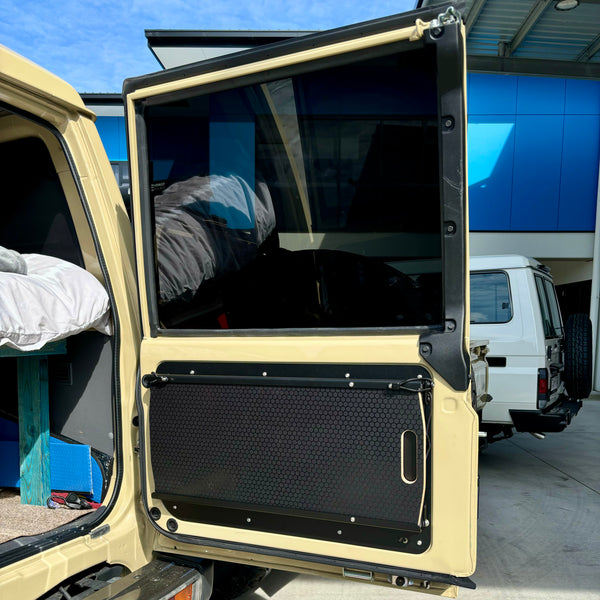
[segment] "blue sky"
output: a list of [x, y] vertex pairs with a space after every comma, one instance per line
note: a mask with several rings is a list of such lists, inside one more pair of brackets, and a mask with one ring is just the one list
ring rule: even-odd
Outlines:
[[247, 2], [236, 0], [193, 1], [189, 0], [0, 0], [2, 17], [0, 21], [0, 43], [23, 55], [63, 78], [81, 92], [120, 92], [124, 78], [159, 70], [160, 66], [149, 50], [144, 33], [144, 29], [272, 29], [277, 30], [328, 29], [402, 12], [414, 8], [416, 0], [319, 0], [255, 0]]

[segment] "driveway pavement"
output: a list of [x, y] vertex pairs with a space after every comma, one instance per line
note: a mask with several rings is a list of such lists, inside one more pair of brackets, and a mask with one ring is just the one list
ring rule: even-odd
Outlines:
[[[478, 530], [478, 564], [476, 572], [472, 577], [478, 586], [476, 591], [460, 589], [459, 598], [469, 600], [600, 600], [600, 399], [588, 400], [569, 428], [561, 433], [547, 435], [545, 440], [538, 440], [527, 434], [516, 434], [513, 438], [490, 445], [480, 456], [480, 514]], [[401, 590], [301, 575], [296, 577], [289, 574], [274, 572], [265, 581], [263, 589], [244, 596], [244, 600], [256, 600], [270, 598], [277, 600], [326, 600], [426, 598]]]

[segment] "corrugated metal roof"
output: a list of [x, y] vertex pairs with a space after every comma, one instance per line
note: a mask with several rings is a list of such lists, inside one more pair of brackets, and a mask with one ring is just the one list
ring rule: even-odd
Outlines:
[[486, 2], [483, 8], [469, 33], [467, 45], [469, 53], [487, 54], [498, 55], [498, 42], [509, 42], [517, 32], [530, 11], [531, 7], [535, 4], [535, 0], [509, 0], [501, 2]]
[[600, 5], [582, 4], [574, 10], [562, 12], [552, 8], [545, 10], [538, 22], [518, 49], [515, 55], [530, 58], [536, 58], [562, 60], [575, 60], [598, 34], [600, 29]]
[[[466, 0], [463, 4], [463, 17], [468, 25], [467, 48], [470, 71], [523, 73], [555, 76], [600, 79], [600, 0], [581, 0], [576, 8], [566, 11], [555, 10], [558, 0]], [[419, 0], [418, 7], [438, 4], [443, 0]]]

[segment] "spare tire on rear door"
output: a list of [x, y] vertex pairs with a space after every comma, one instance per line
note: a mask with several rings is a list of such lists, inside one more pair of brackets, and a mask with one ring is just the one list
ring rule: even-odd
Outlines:
[[574, 399], [583, 399], [588, 397], [592, 388], [592, 328], [590, 320], [587, 314], [571, 314], [567, 320], [565, 332], [565, 354], [564, 380], [569, 396]]

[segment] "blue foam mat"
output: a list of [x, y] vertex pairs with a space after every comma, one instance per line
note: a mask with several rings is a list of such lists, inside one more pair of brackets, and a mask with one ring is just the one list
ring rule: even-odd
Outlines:
[[[96, 461], [92, 459], [90, 446], [81, 444], [72, 444], [54, 438], [50, 438], [50, 449], [51, 489], [55, 491], [61, 490], [78, 492], [91, 495], [93, 501], [100, 502], [103, 482], [102, 472]], [[20, 487], [18, 428], [17, 424], [0, 418], [0, 487]]]

